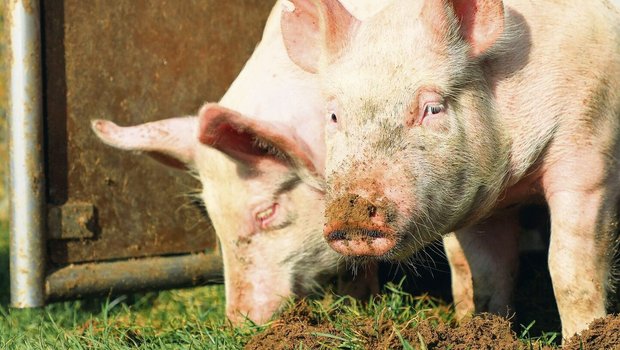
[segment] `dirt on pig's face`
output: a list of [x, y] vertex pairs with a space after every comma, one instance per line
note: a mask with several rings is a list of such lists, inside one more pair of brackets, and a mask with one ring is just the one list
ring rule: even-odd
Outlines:
[[272, 164], [269, 170], [249, 168], [226, 157], [215, 157], [214, 150], [204, 149], [197, 154], [205, 166], [200, 169], [200, 176], [204, 186], [202, 195], [216, 230], [224, 264], [227, 310], [228, 318], [237, 325], [247, 319], [260, 324], [268, 321], [289, 298], [311, 294], [324, 284], [324, 278], [335, 274], [338, 258], [337, 254], [327, 247], [321, 236], [323, 217], [323, 193], [306, 184], [284, 165]]
[[[502, 186], [508, 162], [508, 151], [482, 70], [477, 61], [469, 56], [466, 44], [459, 39], [456, 27], [439, 32], [425, 20], [411, 18], [397, 13], [413, 13], [411, 9], [395, 7], [362, 25], [340, 59], [320, 72], [330, 101], [327, 112], [326, 213], [325, 237], [334, 249], [344, 255], [402, 259], [421, 247], [456, 228], [485, 215], [495, 202]], [[389, 27], [403, 29], [399, 31], [382, 30]], [[393, 21], [402, 21], [402, 25], [395, 25]]]

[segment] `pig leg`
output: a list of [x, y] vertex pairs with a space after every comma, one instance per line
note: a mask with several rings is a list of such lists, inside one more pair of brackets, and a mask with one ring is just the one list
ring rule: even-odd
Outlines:
[[450, 268], [451, 276], [451, 285], [457, 320], [460, 320], [469, 315], [473, 314], [475, 310], [471, 270], [464, 252], [455, 234], [451, 233], [443, 237], [444, 248]]
[[461, 318], [473, 312], [489, 312], [506, 315], [512, 302], [512, 293], [518, 265], [518, 232], [519, 228], [516, 209], [511, 209], [498, 212], [493, 216], [478, 224], [458, 231], [453, 234], [446, 236], [444, 240], [446, 252], [451, 269], [453, 293], [457, 317]]
[[[548, 263], [555, 296], [562, 324], [562, 336], [566, 339], [586, 328], [592, 320], [606, 315], [606, 305], [608, 285], [610, 278], [610, 265], [613, 258], [614, 236], [617, 229], [617, 209], [615, 189], [611, 191], [606, 187], [583, 192], [579, 191], [547, 191], [551, 217], [551, 232]], [[592, 175], [591, 171], [584, 174]]]

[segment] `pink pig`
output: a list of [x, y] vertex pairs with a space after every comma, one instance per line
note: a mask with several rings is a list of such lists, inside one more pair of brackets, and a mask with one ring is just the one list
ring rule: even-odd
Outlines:
[[620, 5], [618, 1], [436, 0], [396, 0], [366, 22], [356, 19], [336, 1], [292, 0], [283, 10], [282, 27], [285, 44], [292, 60], [309, 73], [318, 73], [326, 100], [326, 220], [324, 235], [332, 248], [345, 256], [405, 260], [426, 244], [444, 237], [452, 269], [456, 306], [460, 315], [474, 311], [507, 312], [517, 268], [516, 205], [530, 201], [546, 201], [551, 213], [551, 235], [548, 262], [565, 338], [586, 328], [590, 321], [605, 315], [608, 297], [614, 279], [612, 266], [617, 240], [620, 181]]
[[[324, 165], [323, 116], [324, 100], [319, 90], [317, 77], [298, 68], [286, 55], [280, 28], [280, 5], [278, 2], [270, 15], [260, 43], [242, 71], [218, 104], [206, 104], [195, 117], [172, 118], [131, 127], [120, 127], [109, 121], [95, 120], [92, 124], [93, 130], [108, 145], [127, 150], [142, 151], [169, 165], [191, 170], [201, 180], [203, 199], [219, 240], [224, 266], [227, 316], [236, 324], [247, 318], [257, 323], [266, 322], [288, 297], [307, 294], [324, 285], [327, 279], [337, 275], [341, 277], [340, 291], [359, 297], [377, 292], [378, 284], [375, 270], [362, 271], [352, 282], [341, 259], [323, 240], [321, 233], [324, 221], [322, 179]], [[351, 10], [361, 15], [378, 11], [383, 3], [369, 0], [348, 4]]]

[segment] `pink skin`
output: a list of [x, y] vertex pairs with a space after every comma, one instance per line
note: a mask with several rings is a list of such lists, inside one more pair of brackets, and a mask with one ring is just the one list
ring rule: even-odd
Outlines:
[[[303, 182], [286, 159], [301, 154], [293, 150], [290, 154], [285, 151], [288, 147], [297, 147], [293, 142], [297, 138], [286, 133], [289, 129], [281, 125], [253, 120], [215, 104], [208, 104], [203, 107], [197, 117], [174, 118], [131, 127], [120, 127], [108, 121], [94, 120], [92, 128], [105, 143], [122, 149], [145, 151], [169, 165], [181, 164], [197, 173], [204, 186], [202, 196], [219, 239], [224, 266], [228, 318], [237, 325], [248, 319], [258, 323], [266, 322], [287, 298], [310, 293], [325, 283], [326, 279], [348, 271], [339, 262], [338, 256], [327, 247], [320, 234], [323, 220], [323, 192]], [[377, 291], [378, 282], [371, 268], [368, 274], [353, 280], [349, 279], [339, 287], [360, 298]], [[263, 138], [273, 140], [268, 149], [254, 141]], [[314, 162], [305, 158], [305, 166]]]
[[362, 256], [371, 257], [380, 257], [394, 247], [394, 241], [386, 238], [376, 238], [369, 242], [365, 242], [364, 240], [337, 240], [330, 244], [332, 248], [339, 253], [345, 256], [349, 256], [358, 257]]
[[[287, 298], [312, 293], [324, 285], [327, 279], [336, 276], [341, 280], [338, 290], [359, 298], [377, 292], [378, 282], [373, 269], [355, 279], [350, 278], [338, 255], [325, 244], [320, 233], [324, 221], [323, 210], [322, 172], [324, 168], [323, 113], [324, 98], [319, 92], [317, 77], [300, 69], [286, 56], [280, 29], [280, 13], [282, 4], [278, 2], [268, 19], [262, 40], [240, 74], [218, 104], [206, 104], [195, 117], [172, 118], [130, 127], [120, 127], [109, 121], [97, 120], [92, 123], [93, 130], [107, 144], [121, 149], [145, 152], [167, 165], [190, 171], [199, 177], [203, 187], [201, 196], [217, 234], [224, 265], [227, 316], [236, 325], [248, 318], [256, 323], [267, 322]], [[380, 1], [345, 1], [349, 9], [361, 15], [376, 12], [382, 5]]]
[[[397, 0], [368, 20], [358, 21], [332, 0], [321, 1], [297, 0], [282, 15], [282, 32], [288, 54], [301, 68], [318, 75], [327, 100], [326, 153], [326, 223], [324, 234], [334, 249], [345, 255], [375, 256], [385, 259], [406, 259], [421, 247], [455, 231], [448, 239], [449, 257], [455, 273], [455, 299], [465, 306], [458, 313], [477, 311], [504, 312], [509, 304], [516, 261], [515, 220], [508, 207], [530, 201], [545, 201], [550, 209], [552, 226], [549, 265], [565, 338], [583, 330], [593, 319], [604, 316], [608, 292], [614, 279], [611, 264], [614, 254], [620, 194], [620, 144], [617, 137], [620, 124], [620, 3], [611, 1], [577, 2], [510, 0], [435, 1], [431, 0]], [[382, 223], [367, 229], [376, 212], [383, 216]], [[351, 220], [342, 219], [348, 213], [354, 213]]]

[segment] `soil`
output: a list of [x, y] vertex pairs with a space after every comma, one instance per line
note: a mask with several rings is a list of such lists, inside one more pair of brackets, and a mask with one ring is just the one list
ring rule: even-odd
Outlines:
[[586, 350], [613, 349], [617, 350], [620, 349], [620, 315], [611, 315], [594, 321], [587, 330], [576, 336], [572, 337], [562, 349], [565, 350]]
[[332, 349], [343, 345], [343, 339], [349, 339], [354, 338], [355, 345], [368, 349], [394, 349], [403, 348], [401, 338], [409, 343], [413, 348], [440, 349], [519, 349], [521, 345], [511, 327], [510, 322], [498, 316], [484, 314], [473, 318], [457, 327], [441, 323], [437, 324], [437, 319], [426, 319], [404, 326], [398, 326], [392, 321], [388, 319], [377, 323], [369, 317], [359, 317], [347, 331], [347, 335], [330, 322], [328, 316], [318, 315], [309, 308], [305, 302], [301, 303], [282, 315], [280, 319], [263, 332], [254, 336], [246, 346], [245, 350], [271, 349], [275, 350], [294, 349], [301, 343], [308, 349]]
[[325, 345], [336, 344], [335, 339], [329, 338], [325, 339], [316, 334], [325, 334], [338, 335], [340, 332], [326, 319], [325, 319], [311, 309], [306, 302], [302, 300], [298, 304], [287, 311], [266, 330], [253, 337], [245, 347], [248, 350], [260, 349], [279, 350], [293, 349], [298, 344], [304, 344], [304, 348], [315, 349], [319, 349]]
[[[273, 350], [296, 349], [301, 343], [305, 349], [361, 348], [374, 350], [385, 349], [403, 349], [403, 340], [407, 342], [415, 349], [451, 349], [455, 350], [476, 349], [531, 349], [549, 350], [555, 348], [539, 344], [530, 345], [518, 340], [510, 321], [499, 316], [488, 314], [478, 315], [458, 325], [440, 323], [435, 319], [416, 320], [404, 326], [399, 326], [389, 319], [377, 322], [369, 317], [360, 317], [344, 330], [336, 327], [338, 315], [317, 314], [303, 301], [284, 314], [263, 332], [254, 336], [245, 347], [246, 350], [255, 350], [266, 349]], [[567, 342], [562, 349], [606, 349], [620, 349], [620, 316], [609, 316], [594, 322], [590, 328]], [[349, 339], [349, 343], [345, 343], [345, 339]]]

